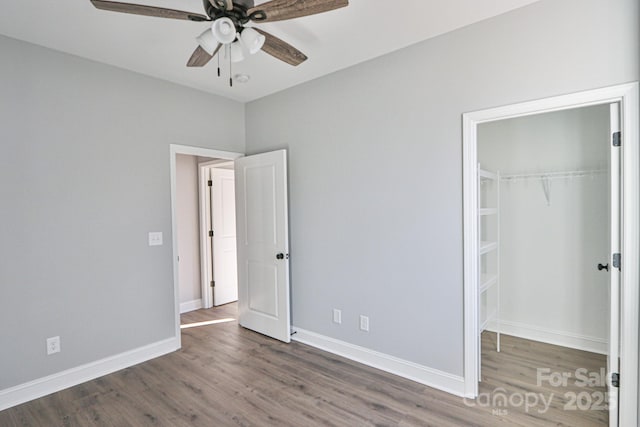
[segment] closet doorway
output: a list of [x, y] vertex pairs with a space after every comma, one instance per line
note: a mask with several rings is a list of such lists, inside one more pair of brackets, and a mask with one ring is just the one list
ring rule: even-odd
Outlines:
[[[547, 386], [552, 375], [564, 375], [567, 379], [565, 387], [557, 387], [556, 394], [582, 395], [581, 409], [586, 406], [586, 395], [591, 401], [590, 414], [594, 421], [606, 421], [608, 417], [605, 400], [611, 290], [618, 289], [619, 284], [609, 286], [612, 269], [608, 260], [610, 236], [610, 145], [610, 106], [605, 104], [484, 123], [478, 126], [479, 193], [480, 277], [480, 380], [489, 382], [510, 376], [531, 378], [529, 392], [536, 392], [535, 386]], [[580, 387], [570, 387], [582, 374], [598, 376], [599, 381]], [[617, 354], [609, 359], [617, 362]], [[610, 372], [619, 372], [616, 365]]]
[[[504, 369], [504, 363], [520, 358], [512, 373], [524, 392], [530, 383], [551, 395], [559, 392], [565, 395], [556, 404], [575, 406], [577, 410], [591, 410], [594, 418], [600, 421], [609, 419], [609, 425], [626, 425], [637, 418], [637, 399], [638, 265], [620, 266], [620, 254], [633, 260], [637, 255], [637, 229], [638, 184], [637, 83], [467, 114], [464, 118], [465, 260], [465, 386], [468, 397], [479, 397], [477, 381], [484, 380], [490, 386], [492, 376]], [[576, 401], [571, 402], [571, 393], [565, 393], [567, 384], [574, 385]], [[617, 410], [606, 411], [608, 402], [619, 408], [620, 424]], [[620, 382], [620, 377], [629, 378], [630, 383]]]

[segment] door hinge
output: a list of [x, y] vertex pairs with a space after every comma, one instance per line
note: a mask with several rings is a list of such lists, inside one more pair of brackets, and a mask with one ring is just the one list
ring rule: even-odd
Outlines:
[[613, 267], [619, 269], [617, 270], [621, 270], [621, 254], [619, 253], [614, 253], [612, 257], [612, 263]]
[[612, 373], [611, 378], [611, 385], [614, 387], [619, 387], [619, 383], [620, 379], [619, 377], [619, 373]]
[[215, 231], [211, 230], [208, 232], [208, 236], [210, 237], [213, 237], [214, 236], [214, 232]]
[[207, 185], [210, 187], [212, 187], [212, 180], [208, 180]]
[[612, 134], [612, 145], [615, 147], [620, 147], [621, 145], [621, 131], [617, 131]]
[[215, 281], [211, 281], [210, 284], [210, 285], [213, 289], [215, 286]]

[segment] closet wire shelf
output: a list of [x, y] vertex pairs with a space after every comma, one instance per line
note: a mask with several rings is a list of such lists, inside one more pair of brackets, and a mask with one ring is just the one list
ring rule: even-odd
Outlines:
[[550, 172], [529, 173], [521, 174], [501, 174], [500, 179], [504, 181], [516, 181], [530, 179], [563, 179], [570, 178], [593, 177], [607, 173], [607, 169], [595, 169], [591, 170], [578, 170], [572, 171]]
[[590, 170], [580, 170], [556, 172], [546, 172], [517, 174], [503, 174], [499, 177], [501, 181], [510, 183], [532, 179], [540, 180], [546, 201], [548, 206], [551, 206], [551, 183], [553, 180], [566, 179], [570, 179], [588, 177], [594, 178], [600, 175], [605, 175], [608, 171], [605, 169], [594, 169]]

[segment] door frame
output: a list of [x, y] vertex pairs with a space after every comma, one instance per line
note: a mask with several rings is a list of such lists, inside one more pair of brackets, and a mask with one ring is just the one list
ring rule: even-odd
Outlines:
[[243, 153], [224, 151], [193, 146], [174, 144], [170, 144], [170, 187], [171, 219], [172, 231], [171, 235], [172, 245], [172, 260], [173, 272], [174, 294], [174, 312], [175, 336], [178, 341], [178, 347], [181, 347], [180, 312], [180, 292], [178, 268], [178, 244], [177, 227], [176, 204], [177, 187], [176, 184], [176, 160], [177, 154], [180, 154], [228, 160], [232, 161], [244, 156]]
[[623, 262], [621, 292], [621, 352], [619, 400], [620, 425], [637, 425], [638, 413], [638, 343], [640, 294], [639, 289], [640, 267], [633, 260], [640, 259], [640, 174], [640, 153], [638, 119], [640, 115], [638, 87], [638, 82], [629, 83], [472, 112], [463, 114], [463, 191], [464, 319], [464, 388], [466, 398], [478, 397], [478, 364], [480, 356], [478, 349], [478, 279], [476, 275], [479, 249], [476, 238], [478, 227], [478, 221], [476, 212], [477, 180], [476, 168], [478, 163], [477, 142], [477, 127], [483, 123], [556, 111], [619, 102], [623, 135], [622, 154], [622, 258]]
[[201, 283], [202, 307], [205, 309], [213, 307], [213, 292], [209, 282], [209, 272], [213, 271], [212, 264], [214, 255], [208, 241], [208, 233], [209, 229], [207, 226], [211, 216], [210, 202], [208, 194], [209, 190], [207, 183], [208, 180], [205, 172], [213, 168], [227, 164], [231, 162], [227, 159], [218, 159], [198, 164], [199, 217], [200, 247]]

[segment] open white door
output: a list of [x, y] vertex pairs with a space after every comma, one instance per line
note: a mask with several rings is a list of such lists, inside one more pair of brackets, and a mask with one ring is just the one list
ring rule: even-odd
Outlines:
[[611, 128], [610, 151], [610, 188], [611, 192], [610, 209], [610, 219], [611, 233], [609, 274], [610, 278], [610, 321], [608, 351], [608, 379], [607, 384], [609, 396], [609, 427], [615, 427], [619, 426], [618, 417], [619, 412], [618, 401], [620, 332], [620, 305], [621, 271], [620, 259], [621, 247], [621, 175], [620, 118], [619, 103], [610, 104], [610, 120]]
[[236, 199], [239, 322], [241, 326], [285, 342], [290, 342], [290, 319], [287, 186], [286, 159], [286, 150], [272, 152], [244, 157], [235, 161], [235, 177]]
[[212, 219], [213, 275], [214, 280], [213, 295], [213, 305], [217, 306], [236, 301], [238, 297], [237, 268], [236, 243], [235, 196], [234, 170], [228, 169], [211, 168], [211, 207]]

